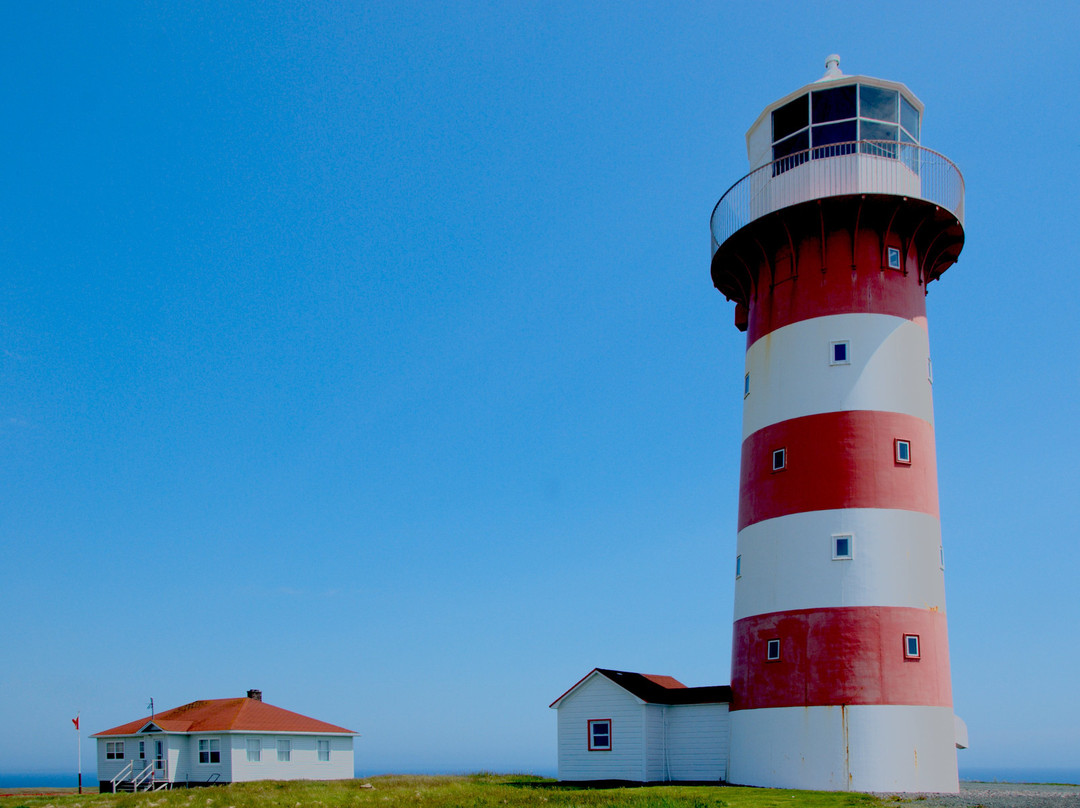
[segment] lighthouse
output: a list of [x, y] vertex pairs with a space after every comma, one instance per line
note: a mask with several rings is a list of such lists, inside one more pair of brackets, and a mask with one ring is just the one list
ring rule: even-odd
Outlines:
[[925, 302], [926, 288], [957, 260], [963, 245], [964, 184], [952, 161], [921, 145], [924, 104], [902, 83], [840, 72], [838, 57], [830, 56], [823, 77], [768, 105], [746, 133], [751, 172], [730, 187], [717, 204], [711, 219], [713, 284], [734, 304], [735, 326], [746, 334], [742, 439], [732, 648], [729, 775], [731, 783], [824, 790], [953, 792], [958, 790], [956, 747], [966, 745], [966, 728], [953, 716], [932, 401], [933, 380]]

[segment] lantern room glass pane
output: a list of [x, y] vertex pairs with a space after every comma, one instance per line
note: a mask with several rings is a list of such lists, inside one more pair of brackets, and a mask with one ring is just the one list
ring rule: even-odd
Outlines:
[[809, 122], [808, 96], [804, 95], [773, 111], [772, 115], [773, 141], [780, 140], [807, 126]]
[[860, 92], [859, 101], [860, 105], [859, 116], [865, 118], [872, 118], [878, 120], [894, 122], [898, 122], [898, 93], [894, 90], [889, 90], [868, 85], [860, 85]]
[[[853, 153], [855, 149], [853, 141], [857, 140], [857, 124], [855, 120], [851, 120], [838, 123], [819, 125], [812, 127], [811, 131], [814, 150], [813, 155], [815, 159]], [[841, 143], [847, 145], [824, 149], [817, 148]]]
[[903, 127], [917, 142], [919, 137], [920, 118], [919, 113], [912, 103], [905, 97], [901, 94], [900, 99], [900, 122]]
[[809, 148], [809, 129], [787, 139], [773, 146], [773, 159], [780, 162], [773, 164], [773, 177], [797, 166], [809, 159], [806, 152]]
[[812, 123], [818, 123], [842, 120], [856, 117], [856, 85], [849, 85], [830, 89], [812, 92]]

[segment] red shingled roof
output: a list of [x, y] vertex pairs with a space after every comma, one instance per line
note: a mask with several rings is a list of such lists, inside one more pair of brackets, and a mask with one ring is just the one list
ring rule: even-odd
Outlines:
[[166, 732], [185, 733], [239, 731], [293, 733], [340, 733], [357, 734], [345, 728], [321, 721], [268, 704], [258, 699], [243, 698], [200, 700], [100, 732], [90, 737], [136, 734], [150, 722]]

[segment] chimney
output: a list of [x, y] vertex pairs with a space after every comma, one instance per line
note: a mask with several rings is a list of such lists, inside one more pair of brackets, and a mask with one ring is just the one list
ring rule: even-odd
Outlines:
[[262, 701], [262, 691], [257, 689], [249, 689], [247, 692], [247, 698], [259, 701]]

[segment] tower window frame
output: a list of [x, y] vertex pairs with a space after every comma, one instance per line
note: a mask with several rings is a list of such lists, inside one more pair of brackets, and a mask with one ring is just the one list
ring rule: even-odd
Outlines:
[[772, 638], [767, 641], [766, 652], [766, 662], [776, 662], [781, 661], [781, 642], [779, 638]]
[[901, 252], [899, 248], [893, 247], [887, 247], [887, 265], [889, 269], [900, 270], [902, 269]]
[[744, 376], [744, 399], [748, 397], [750, 392], [750, 373], [746, 372]]
[[788, 459], [786, 447], [781, 447], [773, 450], [771, 458], [771, 468], [772, 472], [777, 472], [782, 471], [787, 468], [787, 461]]
[[896, 438], [894, 441], [894, 451], [895, 463], [903, 465], [911, 465], [911, 442], [906, 439]]
[[741, 563], [742, 557], [739, 553], [736, 558], [736, 572], [735, 576], [738, 580], [742, 575], [741, 567]]
[[853, 534], [848, 533], [832, 535], [832, 560], [853, 560], [854, 538]]
[[850, 340], [837, 340], [830, 342], [829, 357], [829, 365], [846, 365], [851, 364], [850, 351]]
[[903, 640], [904, 658], [907, 660], [917, 660], [921, 658], [921, 646], [919, 634], [905, 634]]

